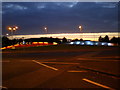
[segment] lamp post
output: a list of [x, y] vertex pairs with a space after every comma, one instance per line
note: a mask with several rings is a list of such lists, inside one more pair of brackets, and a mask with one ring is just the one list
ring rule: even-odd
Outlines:
[[45, 32], [47, 33], [48, 32], [48, 28], [46, 27], [44, 27]]
[[82, 31], [82, 26], [79, 26], [80, 31]]
[[13, 36], [14, 32], [18, 29], [18, 26], [8, 26], [7, 30], [8, 29], [10, 32], [13, 40]]
[[[82, 32], [82, 26], [81, 25], [78, 27], [79, 28], [80, 32]], [[83, 35], [82, 35], [82, 38], [83, 38]], [[82, 33], [81, 33], [82, 34]]]

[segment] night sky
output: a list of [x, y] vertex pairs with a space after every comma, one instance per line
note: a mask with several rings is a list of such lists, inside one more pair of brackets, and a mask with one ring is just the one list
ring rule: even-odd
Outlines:
[[6, 30], [6, 26], [10, 26], [15, 25], [19, 26], [19, 30], [17, 30], [16, 34], [41, 34], [45, 33], [43, 27], [47, 26], [48, 28], [48, 33], [75, 33], [79, 32], [78, 26], [81, 25], [82, 25], [83, 29], [83, 32], [118, 32], [118, 3], [116, 2], [3, 2], [2, 5], [2, 16], [3, 34], [5, 34], [9, 32]]

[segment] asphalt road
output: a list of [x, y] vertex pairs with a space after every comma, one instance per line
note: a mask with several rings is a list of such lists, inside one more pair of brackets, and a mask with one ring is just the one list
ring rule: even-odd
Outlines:
[[119, 54], [118, 49], [114, 48], [110, 49], [92, 50], [85, 50], [69, 51], [65, 50], [55, 51], [51, 51], [35, 52], [29, 51], [31, 52], [25, 51], [27, 52], [6, 51], [3, 51], [3, 55], [2, 66], [3, 73], [2, 71], [3, 78], [3, 82], [2, 80], [3, 85], [1, 87], [8, 89], [11, 88], [40, 88], [38, 89], [47, 88], [58, 88], [55, 90], [68, 88], [72, 89], [76, 88], [79, 89], [84, 89], [95, 88], [106, 89], [115, 90], [119, 88], [120, 77], [119, 68], [119, 62], [120, 64], [119, 58]]

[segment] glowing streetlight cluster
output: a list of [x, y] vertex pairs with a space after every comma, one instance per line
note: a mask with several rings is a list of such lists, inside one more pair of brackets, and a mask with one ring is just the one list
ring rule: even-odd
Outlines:
[[[13, 40], [13, 36], [14, 32], [18, 29], [18, 26], [8, 26], [7, 28], [8, 32], [9, 30], [12, 38]], [[6, 34], [7, 37], [9, 34]]]
[[8, 26], [7, 29], [8, 30], [11, 32], [11, 36], [18, 28], [18, 26]]
[[8, 30], [11, 31], [16, 31], [18, 28], [18, 26], [8, 26]]

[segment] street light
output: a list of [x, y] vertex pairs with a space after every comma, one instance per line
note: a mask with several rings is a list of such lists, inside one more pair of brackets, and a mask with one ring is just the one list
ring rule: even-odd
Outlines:
[[82, 31], [82, 26], [79, 26], [80, 31]]
[[10, 35], [8, 34], [7, 32], [6, 36]]
[[18, 26], [15, 26], [16, 29], [18, 29]]
[[18, 26], [8, 26], [7, 28], [11, 33], [11, 37], [14, 33], [14, 30], [15, 32], [18, 28]]
[[10, 26], [7, 28], [12, 34], [14, 30], [15, 32], [18, 28], [18, 26]]
[[46, 27], [44, 27], [45, 32], [47, 33], [48, 32], [48, 28]]
[[[77, 28], [79, 28], [80, 32], [82, 32], [82, 26], [81, 25]], [[83, 37], [83, 32], [82, 34], [82, 39]]]
[[8, 30], [12, 30], [12, 28], [10, 27], [8, 27]]

